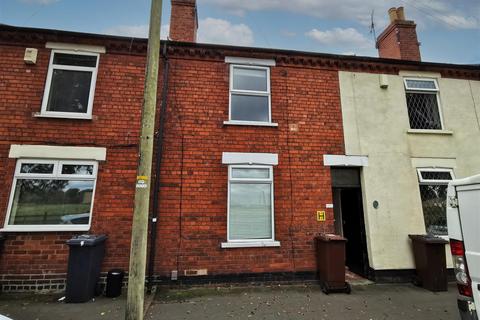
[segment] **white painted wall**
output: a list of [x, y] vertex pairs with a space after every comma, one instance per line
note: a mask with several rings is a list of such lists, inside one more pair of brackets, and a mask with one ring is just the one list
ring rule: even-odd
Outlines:
[[[339, 72], [346, 155], [368, 155], [369, 166], [362, 169], [362, 182], [365, 219], [370, 266], [377, 270], [414, 268], [413, 257], [408, 234], [425, 233], [425, 229], [416, 167], [432, 166], [453, 168], [457, 179], [480, 173], [480, 81], [472, 81], [441, 78], [439, 74], [416, 72], [402, 72], [398, 75], [384, 75], [388, 82], [388, 88], [380, 89], [379, 74]], [[439, 83], [441, 108], [443, 116], [445, 131], [441, 133], [431, 134], [409, 132], [409, 121], [403, 80], [403, 76], [435, 77]], [[379, 207], [375, 210], [372, 204], [375, 199], [379, 202]]]

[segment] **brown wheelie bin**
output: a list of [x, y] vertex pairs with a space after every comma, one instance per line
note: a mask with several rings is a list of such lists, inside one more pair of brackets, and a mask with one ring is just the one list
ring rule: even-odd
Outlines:
[[412, 241], [414, 256], [416, 267], [416, 276], [414, 280], [414, 283], [423, 287], [428, 290], [435, 292], [442, 291], [447, 291], [447, 273], [446, 264], [445, 245], [449, 242], [439, 237], [428, 235], [409, 235], [409, 237]]
[[345, 281], [345, 244], [347, 239], [335, 234], [323, 234], [316, 237], [316, 243], [317, 265], [318, 275], [322, 291], [327, 294], [333, 292], [338, 292], [351, 293], [351, 286]]

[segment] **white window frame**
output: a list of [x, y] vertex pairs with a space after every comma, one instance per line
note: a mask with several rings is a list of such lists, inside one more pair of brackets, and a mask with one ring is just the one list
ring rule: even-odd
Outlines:
[[[275, 230], [274, 207], [274, 191], [273, 170], [273, 166], [265, 165], [228, 165], [228, 186], [227, 209], [227, 239], [228, 243], [246, 243], [245, 247], [250, 247], [249, 243], [254, 244], [258, 243], [258, 246], [277, 246], [275, 245], [268, 245], [264, 242], [271, 243], [275, 243]], [[266, 183], [270, 183], [271, 195], [271, 238], [261, 239], [230, 239], [230, 198], [231, 196], [230, 191], [232, 182], [235, 183], [260, 183], [264, 184]], [[232, 171], [239, 168], [242, 169], [269, 169], [269, 178], [233, 178]], [[223, 247], [229, 247], [227, 245]]]
[[[437, 80], [432, 78], [421, 78], [409, 77], [405, 77], [404, 80], [405, 89], [408, 91], [420, 91], [437, 92], [439, 91], [438, 86]], [[413, 88], [408, 86], [408, 82], [406, 81], [422, 81], [433, 82], [435, 86], [435, 89], [423, 88]]]
[[[419, 183], [419, 187], [421, 185], [446, 185], [453, 180], [455, 180], [455, 176], [454, 172], [452, 168], [425, 167], [421, 167], [423, 168], [417, 168], [417, 174]], [[421, 173], [424, 172], [446, 172], [450, 173], [451, 179], [452, 180], [444, 180], [428, 179], [424, 179]], [[448, 235], [437, 235], [437, 236], [446, 240], [449, 240]], [[422, 216], [425, 223], [425, 214], [423, 211], [423, 202], [421, 206], [422, 208]], [[421, 195], [420, 191], [419, 194], [421, 203], [422, 202]], [[447, 198], [446, 201], [448, 200]]]
[[[259, 66], [236, 64], [230, 64], [229, 91], [229, 120], [226, 124], [263, 125], [272, 125], [271, 104], [271, 94], [270, 67], [266, 66]], [[232, 119], [232, 94], [236, 94], [250, 96], [264, 96], [268, 97], [268, 106], [269, 118], [268, 122], [260, 121], [252, 121], [236, 120]], [[233, 88], [234, 70], [236, 68], [248, 69], [257, 70], [265, 70], [267, 79], [267, 91], [240, 90]]]
[[[81, 119], [92, 119], [92, 112], [98, 69], [100, 57], [100, 54], [95, 52], [84, 52], [69, 50], [64, 50], [52, 49], [50, 59], [47, 75], [41, 109], [40, 116], [49, 117]], [[55, 69], [74, 71], [83, 71], [92, 72], [89, 95], [86, 113], [65, 112], [53, 111], [48, 111], [47, 108], [51, 87], [54, 68]], [[94, 67], [71, 66], [65, 65], [58, 65], [53, 63], [56, 52], [57, 53], [75, 55], [96, 56], [96, 66]]]
[[[439, 95], [440, 90], [438, 84], [437, 79], [431, 78], [409, 77], [404, 77], [403, 79], [404, 83], [405, 93], [423, 93], [430, 94], [435, 93], [437, 102], [437, 106], [439, 114], [440, 119], [440, 123], [441, 129], [415, 129], [411, 128], [410, 123], [409, 126], [411, 130], [434, 131], [445, 130], [443, 115], [440, 98], [440, 93]], [[435, 89], [421, 88], [413, 88], [408, 86], [407, 80], [416, 81], [432, 81], [435, 85]], [[408, 109], [408, 103], [407, 105], [407, 111]]]
[[[418, 179], [420, 184], [426, 185], [437, 184], [447, 184], [451, 181], [455, 179], [455, 177], [453, 169], [449, 168], [431, 168], [425, 167], [423, 168], [417, 168]], [[444, 180], [428, 179], [424, 179], [422, 176], [422, 172], [447, 172], [451, 175], [451, 180]]]
[[[28, 159], [26, 158], [17, 160], [17, 162], [13, 182], [11, 188], [6, 218], [5, 217], [4, 228], [0, 230], [0, 231], [11, 232], [35, 232], [58, 231], [88, 231], [91, 226], [95, 196], [97, 179], [98, 165], [98, 161], [85, 161], [36, 159]], [[92, 195], [89, 220], [88, 224], [82, 225], [70, 225], [66, 224], [50, 225], [11, 225], [9, 224], [12, 207], [17, 184], [17, 180], [22, 178], [43, 179], [49, 179], [72, 180], [70, 179], [89, 181], [94, 181]], [[25, 163], [33, 163], [52, 164], [54, 165], [52, 174], [43, 174], [21, 173], [20, 172], [21, 165]], [[93, 171], [92, 175], [77, 175], [61, 174], [62, 165], [93, 165]]]

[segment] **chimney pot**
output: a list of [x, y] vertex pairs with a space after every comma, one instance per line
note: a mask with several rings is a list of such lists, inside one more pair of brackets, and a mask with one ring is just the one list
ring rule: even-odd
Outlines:
[[404, 7], [398, 7], [397, 10], [397, 15], [398, 19], [404, 21], [406, 20], [404, 11]]
[[398, 10], [394, 7], [393, 7], [389, 9], [388, 12], [390, 18], [390, 22], [392, 23], [397, 20], [398, 20], [397, 11]]

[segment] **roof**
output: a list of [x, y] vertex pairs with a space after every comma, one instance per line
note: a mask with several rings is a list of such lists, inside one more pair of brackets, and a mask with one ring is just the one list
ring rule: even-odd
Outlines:
[[[219, 57], [219, 53], [212, 54], [212, 51], [225, 52], [229, 54], [243, 54], [276, 57], [283, 57], [284, 62], [289, 61], [294, 57], [300, 58], [299, 64], [311, 63], [316, 59], [327, 61], [327, 65], [334, 64], [342, 70], [342, 66], [367, 64], [369, 69], [377, 72], [384, 68], [399, 69], [412, 69], [426, 71], [436, 71], [448, 69], [465, 71], [456, 77], [480, 79], [480, 65], [457, 64], [391, 59], [373, 57], [333, 54], [269, 48], [248, 47], [212, 44], [168, 41], [162, 41], [162, 45], [167, 43], [179, 50], [183, 49], [188, 54], [200, 54], [207, 51], [206, 55], [213, 55]], [[112, 52], [126, 51], [130, 53], [145, 54], [148, 42], [146, 38], [129, 37], [112, 35], [68, 31], [60, 30], [13, 26], [0, 24], [0, 44], [25, 42], [32, 43], [50, 41], [69, 41], [77, 43], [93, 43], [99, 45], [109, 45]]]
[[451, 181], [450, 184], [455, 186], [470, 185], [476, 184], [480, 184], [480, 174], [472, 176], [466, 178], [458, 179]]

